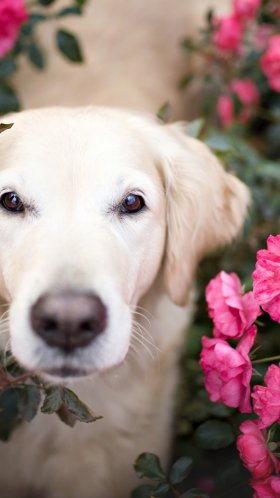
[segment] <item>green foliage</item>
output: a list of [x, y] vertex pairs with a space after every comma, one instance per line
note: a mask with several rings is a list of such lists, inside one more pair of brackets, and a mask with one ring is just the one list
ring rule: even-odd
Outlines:
[[[16, 71], [18, 67], [16, 59], [23, 54], [36, 70], [44, 70], [47, 65], [47, 57], [42, 49], [38, 40], [37, 28], [40, 24], [74, 15], [81, 15], [86, 4], [87, 0], [69, 0], [70, 5], [55, 11], [56, 0], [34, 0], [29, 16], [25, 23], [22, 26], [18, 38], [14, 47], [5, 57], [0, 60], [0, 115], [20, 110], [20, 102], [17, 93], [17, 89], [10, 84], [10, 78]], [[55, 33], [56, 45], [60, 53], [69, 61], [73, 63], [79, 63], [83, 62], [82, 50], [79, 41], [74, 34], [62, 29], [58, 28]]]
[[30, 61], [35, 67], [39, 69], [43, 69], [45, 66], [45, 58], [43, 53], [39, 46], [34, 43], [30, 43], [27, 48], [27, 53]]
[[165, 123], [166, 123], [170, 120], [171, 114], [171, 107], [169, 102], [165, 102], [161, 107], [158, 112], [157, 115], [158, 118]]
[[173, 484], [178, 484], [182, 482], [188, 476], [190, 472], [192, 467], [193, 461], [190, 457], [186, 456], [184, 456], [180, 458], [172, 465], [169, 476], [170, 482]]
[[149, 478], [153, 480], [159, 480], [164, 479], [165, 475], [160, 465], [159, 459], [156, 455], [149, 453], [142, 453], [137, 459], [134, 466], [137, 474], [140, 478], [145, 477]]
[[44, 413], [57, 413], [60, 418], [67, 424], [71, 426], [78, 420], [87, 423], [96, 421], [102, 417], [95, 414], [86, 404], [81, 401], [73, 391], [68, 388], [59, 386], [60, 387], [50, 387], [46, 389], [46, 395], [41, 410]]
[[12, 128], [13, 124], [14, 123], [0, 123], [0, 133], [1, 133], [7, 130]]
[[0, 80], [0, 114], [5, 114], [11, 112], [15, 112], [19, 111], [20, 107], [20, 105], [19, 100], [15, 91], [12, 86]]
[[196, 444], [202, 449], [209, 450], [215, 450], [220, 449], [226, 447], [234, 442], [235, 436], [231, 425], [227, 423], [222, 421], [212, 420], [208, 420], [199, 426], [196, 430], [194, 436]]
[[[30, 423], [37, 414], [41, 405], [41, 412], [47, 414], [55, 414], [66, 424], [72, 426], [78, 421], [86, 423], [98, 421], [101, 417], [94, 412], [82, 401], [81, 401], [73, 391], [65, 387], [59, 386], [49, 386], [30, 372], [24, 372], [22, 368], [18, 365], [10, 353], [2, 353], [0, 360], [0, 439], [6, 441], [8, 440], [13, 430], [21, 423], [25, 421]], [[13, 125], [3, 125], [7, 128]], [[43, 396], [43, 403], [40, 402]]]
[[137, 459], [134, 465], [137, 475], [141, 478], [147, 478], [156, 481], [160, 481], [158, 485], [154, 486], [148, 484], [140, 486], [132, 491], [131, 498], [151, 498], [163, 496], [171, 496], [184, 498], [183, 496], [207, 498], [207, 495], [198, 489], [192, 489], [182, 495], [179, 492], [176, 486], [184, 481], [189, 475], [191, 471], [193, 462], [192, 458], [185, 456], [181, 457], [175, 461], [168, 473], [165, 473], [162, 469], [159, 458], [155, 455], [150, 453], [142, 453]]
[[76, 63], [83, 62], [83, 58], [80, 46], [75, 36], [71, 33], [65, 30], [60, 29], [56, 33], [56, 39], [57, 47], [64, 56], [71, 61]]

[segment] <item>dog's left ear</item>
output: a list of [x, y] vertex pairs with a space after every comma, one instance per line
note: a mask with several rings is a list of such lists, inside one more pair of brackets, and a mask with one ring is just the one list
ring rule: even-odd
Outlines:
[[188, 300], [188, 295], [194, 276], [197, 264], [202, 257], [212, 250], [229, 242], [237, 235], [243, 224], [250, 198], [249, 192], [246, 186], [232, 174], [227, 173], [209, 148], [201, 142], [188, 136], [180, 129], [180, 124], [165, 125], [164, 130], [167, 134], [163, 148], [163, 157], [161, 154], [161, 170], [164, 178], [167, 202], [167, 231], [166, 248], [164, 264], [164, 276], [166, 289], [173, 302], [179, 305], [185, 305]]

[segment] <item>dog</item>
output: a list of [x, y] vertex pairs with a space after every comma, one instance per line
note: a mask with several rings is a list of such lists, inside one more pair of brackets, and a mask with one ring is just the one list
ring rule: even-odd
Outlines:
[[[249, 201], [248, 189], [234, 176], [228, 173], [205, 145], [186, 135], [183, 123], [163, 124], [145, 110], [151, 110], [151, 95], [143, 96], [141, 112], [101, 106], [73, 107], [50, 107], [28, 110], [1, 119], [15, 124], [0, 136], [0, 294], [9, 307], [9, 339], [14, 356], [23, 367], [34, 372], [47, 382], [72, 386], [78, 396], [104, 418], [92, 424], [77, 424], [71, 429], [54, 416], [38, 414], [30, 424], [24, 423], [15, 430], [9, 443], [0, 443], [1, 466], [0, 470], [1, 494], [4, 498], [128, 498], [131, 491], [139, 482], [133, 469], [133, 462], [142, 451], [157, 453], [166, 467], [168, 461], [178, 359], [185, 340], [185, 331], [192, 315], [196, 266], [206, 253], [231, 241], [240, 232]], [[2, 334], [3, 347], [7, 338]]]

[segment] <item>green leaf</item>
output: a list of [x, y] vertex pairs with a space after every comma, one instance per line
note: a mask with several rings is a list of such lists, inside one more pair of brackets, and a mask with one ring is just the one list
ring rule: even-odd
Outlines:
[[38, 3], [44, 6], [48, 6], [54, 3], [55, 0], [38, 0]]
[[201, 132], [205, 124], [205, 120], [203, 118], [199, 118], [187, 123], [186, 129], [186, 133], [190, 136], [195, 138], [199, 138]]
[[83, 62], [83, 58], [80, 46], [75, 36], [67, 31], [61, 29], [56, 32], [56, 40], [57, 46], [61, 53], [69, 60], [73, 62], [78, 63]]
[[182, 42], [182, 48], [186, 50], [191, 52], [197, 50], [198, 47], [197, 46], [196, 42], [191, 38], [185, 38]]
[[77, 420], [77, 419], [62, 403], [62, 405], [58, 410], [56, 413], [62, 422], [71, 427], [72, 427], [76, 424]]
[[208, 23], [208, 24], [212, 25], [213, 20], [214, 16], [214, 12], [212, 8], [211, 8], [207, 11], [206, 15], [206, 19]]
[[153, 487], [149, 485], [141, 485], [133, 490], [131, 494], [131, 498], [151, 498], [153, 495]]
[[0, 115], [5, 114], [11, 112], [15, 112], [19, 111], [20, 107], [19, 99], [18, 98], [13, 88], [9, 85], [4, 83], [0, 83]]
[[163, 496], [164, 495], [169, 491], [170, 487], [171, 486], [167, 483], [163, 482], [161, 483], [153, 489], [153, 494], [152, 492], [153, 497]]
[[234, 150], [233, 146], [231, 142], [225, 135], [219, 134], [213, 134], [205, 140], [205, 143], [216, 152], [231, 152]]
[[157, 115], [158, 118], [165, 123], [169, 121], [171, 114], [171, 107], [169, 103], [170, 102], [165, 102], [161, 107], [158, 112]]
[[18, 409], [19, 413], [23, 418], [29, 422], [34, 418], [37, 413], [41, 399], [41, 395], [39, 389], [34, 386], [30, 385], [26, 385], [25, 387], [18, 389]]
[[172, 484], [178, 484], [182, 482], [189, 474], [191, 470], [193, 462], [192, 458], [191, 458], [187, 456], [180, 457], [172, 466], [169, 474], [169, 478]]
[[86, 423], [93, 422], [97, 420], [102, 418], [102, 417], [94, 413], [86, 404], [82, 402], [74, 392], [67, 388], [62, 388], [62, 396], [63, 402], [65, 406], [69, 411], [72, 414], [79, 420]]
[[43, 14], [33, 12], [35, 13], [31, 13], [26, 23], [25, 22], [21, 29], [22, 33], [26, 36], [30, 36], [35, 26], [40, 22], [47, 20], [47, 16]]
[[3, 78], [8, 76], [14, 72], [17, 68], [17, 66], [14, 60], [12, 59], [2, 59], [4, 60], [0, 60], [0, 78]]
[[30, 61], [33, 65], [39, 69], [43, 69], [45, 65], [45, 61], [43, 52], [41, 50], [36, 43], [32, 43], [28, 46], [27, 51], [27, 53]]
[[65, 17], [71, 15], [80, 15], [82, 14], [82, 10], [80, 6], [73, 6], [71, 7], [67, 7], [59, 11], [56, 16], [59, 18], [61, 17]]
[[184, 492], [181, 496], [180, 494], [180, 498], [209, 498], [209, 496], [204, 492], [198, 489], [192, 488], [194, 489], [191, 489], [185, 493]]
[[88, 0], [75, 0], [75, 2], [78, 6], [83, 7], [86, 3]]
[[0, 393], [0, 440], [7, 441], [15, 427], [21, 422], [18, 411], [18, 391], [14, 388], [9, 388], [4, 391]]
[[[1, 133], [9, 129], [11, 129], [14, 124], [15, 123], [0, 123], [0, 133]], [[9, 358], [8, 362], [9, 361], [14, 361]], [[3, 365], [6, 366], [6, 364]]]
[[186, 89], [188, 85], [192, 82], [194, 78], [194, 74], [191, 74], [184, 76], [179, 83], [179, 88], [182, 89]]
[[232, 409], [226, 406], [222, 403], [211, 403], [209, 406], [209, 412], [212, 416], [220, 418], [226, 418], [230, 416], [232, 412]]
[[138, 457], [134, 465], [135, 470], [137, 474], [140, 478], [145, 477], [149, 478], [153, 480], [161, 480], [165, 478], [165, 475], [161, 467], [159, 458], [157, 455], [150, 453], [141, 453]]
[[51, 387], [47, 389], [46, 390], [46, 396], [42, 405], [41, 410], [43, 413], [47, 413], [50, 414], [58, 411], [61, 407], [63, 403], [61, 388], [57, 387]]
[[224, 448], [228, 446], [233, 443], [235, 438], [233, 430], [230, 424], [222, 421], [209, 420], [199, 426], [196, 430], [194, 435], [197, 446], [202, 449], [209, 450], [214, 450]]
[[279, 182], [280, 180], [280, 167], [279, 163], [274, 162], [270, 161], [263, 161], [257, 166], [256, 170], [256, 174], [264, 178], [266, 177]]

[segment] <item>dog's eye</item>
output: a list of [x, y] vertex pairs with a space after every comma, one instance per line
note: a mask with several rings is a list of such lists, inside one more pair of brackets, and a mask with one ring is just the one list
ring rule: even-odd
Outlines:
[[0, 201], [1, 206], [8, 211], [16, 213], [22, 212], [24, 211], [24, 207], [23, 203], [18, 195], [14, 192], [6, 192], [1, 196]]
[[121, 214], [124, 214], [135, 213], [139, 211], [145, 206], [145, 202], [142, 196], [134, 194], [129, 194], [124, 200], [120, 206], [120, 210]]

